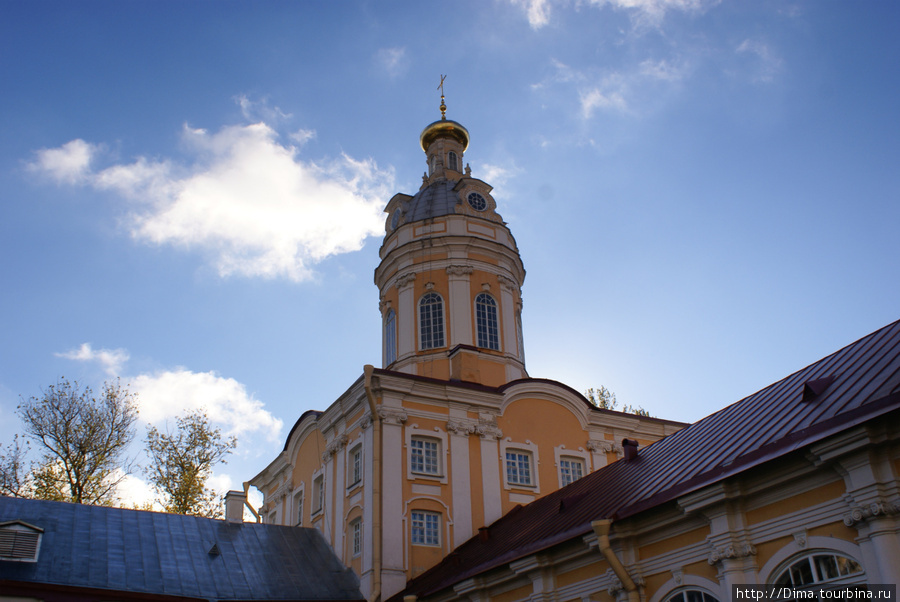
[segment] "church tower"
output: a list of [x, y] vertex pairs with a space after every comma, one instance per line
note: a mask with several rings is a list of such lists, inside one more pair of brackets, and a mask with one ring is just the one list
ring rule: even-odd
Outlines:
[[489, 184], [472, 176], [470, 166], [464, 166], [464, 155], [469, 145], [469, 132], [460, 123], [446, 119], [446, 106], [441, 95], [441, 119], [426, 126], [419, 139], [427, 164], [421, 188], [414, 196], [398, 193], [386, 205], [386, 232], [380, 252], [381, 261], [375, 272], [375, 283], [379, 288], [383, 327], [383, 368], [423, 376], [498, 386], [526, 376], [521, 319], [522, 302], [521, 289], [526, 274], [514, 238], [496, 209]]

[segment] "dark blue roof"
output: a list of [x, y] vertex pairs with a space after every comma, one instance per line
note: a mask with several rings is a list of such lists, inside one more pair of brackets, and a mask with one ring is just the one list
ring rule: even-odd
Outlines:
[[430, 184], [419, 192], [404, 205], [404, 215], [406, 223], [424, 220], [456, 213], [456, 206], [460, 201], [458, 195], [454, 189], [458, 182], [447, 180], [439, 180]]
[[[20, 521], [44, 530], [36, 563], [0, 561], [0, 581], [52, 585], [214, 600], [362, 600], [358, 579], [351, 570], [343, 566], [319, 532], [315, 529], [250, 523], [230, 524], [220, 520], [136, 510], [4, 497], [0, 496], [0, 523]], [[209, 554], [214, 545], [219, 554]]]

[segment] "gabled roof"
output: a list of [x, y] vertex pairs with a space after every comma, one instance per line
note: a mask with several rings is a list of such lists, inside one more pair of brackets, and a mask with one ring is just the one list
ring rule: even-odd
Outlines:
[[517, 507], [491, 525], [486, 542], [476, 536], [460, 546], [440, 564], [410, 582], [404, 594], [427, 595], [491, 569], [590, 532], [592, 519], [619, 519], [631, 516], [799, 449], [844, 430], [900, 409], [900, 320], [885, 327], [750, 396], [644, 448], [633, 461], [617, 461], [525, 506]]
[[0, 496], [0, 521], [21, 521], [43, 530], [38, 561], [34, 563], [0, 561], [0, 590], [63, 586], [70, 592], [72, 588], [210, 600], [363, 600], [357, 577], [339, 561], [319, 532], [314, 529], [250, 523], [230, 524], [220, 520], [136, 510], [4, 497]]

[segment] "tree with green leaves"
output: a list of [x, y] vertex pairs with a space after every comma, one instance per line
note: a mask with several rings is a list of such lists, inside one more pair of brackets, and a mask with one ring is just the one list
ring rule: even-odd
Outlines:
[[212, 427], [206, 413], [199, 411], [186, 413], [176, 419], [177, 427], [175, 433], [167, 431], [163, 433], [153, 426], [148, 427], [146, 439], [147, 451], [151, 462], [147, 469], [148, 478], [159, 496], [158, 501], [167, 512], [210, 517], [216, 517], [222, 514], [221, 497], [205, 486], [212, 473], [213, 467], [220, 463], [226, 463], [225, 459], [237, 445], [236, 437], [223, 438], [221, 430]]
[[138, 409], [136, 396], [118, 381], [105, 383], [100, 396], [95, 396], [91, 388], [62, 378], [42, 392], [41, 396], [21, 401], [17, 410], [25, 435], [41, 452], [41, 459], [26, 466], [28, 442], [23, 447], [17, 438], [0, 457], [0, 490], [7, 495], [67, 501], [78, 503], [111, 505], [116, 499], [116, 488], [132, 470], [133, 460], [126, 457], [127, 448], [134, 439]]
[[[585, 393], [585, 397], [595, 406], [601, 409], [616, 410], [618, 404], [615, 393], [601, 385], [598, 389], [590, 388]], [[637, 407], [626, 404], [622, 407], [622, 412], [635, 414], [639, 416], [650, 417], [650, 413], [641, 407]]]

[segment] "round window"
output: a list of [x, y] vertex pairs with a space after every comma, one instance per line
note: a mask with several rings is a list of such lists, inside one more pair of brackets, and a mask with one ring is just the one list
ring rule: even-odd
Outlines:
[[480, 193], [472, 192], [468, 195], [467, 200], [469, 204], [474, 210], [479, 211], [484, 211], [487, 207], [487, 201]]

